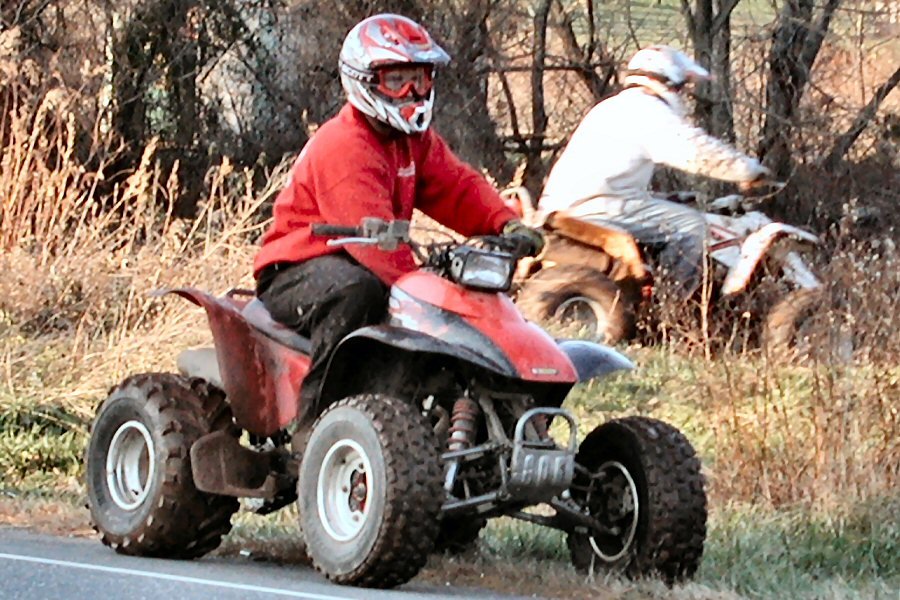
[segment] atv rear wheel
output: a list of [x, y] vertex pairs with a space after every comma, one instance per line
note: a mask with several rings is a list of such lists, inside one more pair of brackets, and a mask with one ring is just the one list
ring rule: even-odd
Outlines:
[[424, 565], [436, 539], [443, 495], [441, 471], [433, 432], [419, 412], [407, 402], [381, 395], [360, 395], [343, 400], [329, 407], [314, 424], [303, 454], [298, 483], [300, 520], [308, 551], [316, 568], [337, 583], [387, 588], [399, 585], [414, 577]]
[[558, 265], [540, 270], [524, 283], [517, 300], [517, 305], [526, 317], [534, 321], [556, 320], [565, 326], [577, 326], [586, 329], [589, 336], [607, 344], [614, 344], [630, 337], [634, 328], [634, 309], [621, 289], [603, 273], [593, 268], [575, 265]]
[[216, 548], [231, 527], [230, 518], [239, 506], [236, 498], [201, 492], [194, 487], [190, 461], [190, 447], [202, 436], [215, 431], [226, 431], [235, 436], [239, 435], [222, 392], [200, 380], [169, 374], [146, 374], [130, 377], [114, 388], [100, 408], [93, 424], [86, 454], [86, 473], [89, 508], [93, 527], [100, 533], [103, 543], [123, 554], [187, 559], [201, 556]]
[[602, 534], [576, 530], [568, 534], [568, 545], [574, 566], [581, 571], [621, 571], [633, 578], [660, 575], [669, 583], [691, 577], [699, 566], [706, 532], [707, 504], [700, 464], [690, 443], [676, 428], [657, 420], [643, 417], [629, 417], [608, 422], [596, 428], [581, 444], [575, 461], [584, 469], [577, 469], [571, 490], [573, 499], [587, 509], [609, 532]]

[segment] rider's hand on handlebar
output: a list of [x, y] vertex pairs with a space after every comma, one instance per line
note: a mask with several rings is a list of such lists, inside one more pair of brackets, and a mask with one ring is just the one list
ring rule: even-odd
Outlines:
[[528, 226], [517, 219], [514, 219], [507, 222], [502, 231], [504, 236], [515, 239], [519, 242], [522, 256], [536, 256], [540, 254], [545, 245], [545, 241], [543, 233], [539, 230]]
[[752, 180], [739, 182], [738, 187], [741, 193], [746, 195], [750, 195], [759, 190], [770, 188], [778, 184], [772, 179], [772, 172], [767, 168], [760, 165], [758, 173]]

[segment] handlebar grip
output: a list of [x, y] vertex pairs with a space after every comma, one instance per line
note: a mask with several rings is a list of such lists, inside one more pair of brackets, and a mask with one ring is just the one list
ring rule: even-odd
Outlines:
[[355, 236], [359, 235], [359, 228], [352, 226], [333, 225], [322, 223], [312, 224], [311, 230], [312, 234], [317, 236], [328, 237]]

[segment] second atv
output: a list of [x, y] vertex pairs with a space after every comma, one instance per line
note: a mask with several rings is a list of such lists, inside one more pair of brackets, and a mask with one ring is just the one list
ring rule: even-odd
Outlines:
[[[554, 319], [579, 325], [590, 337], [612, 344], [635, 337], [638, 315], [647, 315], [658, 300], [658, 280], [654, 275], [652, 249], [643, 246], [628, 232], [606, 220], [572, 216], [561, 210], [546, 216], [543, 224], [548, 236], [547, 248], [541, 257], [520, 270], [521, 283], [516, 302], [527, 317], [539, 321]], [[779, 295], [773, 303], [755, 306], [762, 325], [759, 333], [771, 348], [795, 348], [803, 338], [806, 322], [821, 301], [822, 283], [805, 260], [804, 253], [819, 243], [818, 236], [797, 227], [774, 221], [756, 208], [760, 200], [735, 194], [717, 199], [705, 206], [708, 235], [707, 245], [711, 268], [708, 276], [710, 300], [721, 305], [754, 293], [761, 281], [775, 282]], [[517, 210], [532, 225], [536, 219], [527, 190], [514, 188], [505, 192], [508, 204]]]

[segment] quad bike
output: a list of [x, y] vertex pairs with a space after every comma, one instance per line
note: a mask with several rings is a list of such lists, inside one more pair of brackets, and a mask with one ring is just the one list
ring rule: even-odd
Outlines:
[[[547, 215], [542, 223], [548, 235], [547, 248], [540, 258], [520, 268], [521, 285], [517, 298], [517, 305], [527, 317], [534, 320], [556, 319], [576, 324], [587, 330], [587, 334], [610, 345], [634, 336], [636, 315], [645, 313], [656, 297], [650, 249], [641, 246], [630, 233], [610, 222], [595, 218], [575, 217], [561, 211]], [[711, 299], [721, 303], [752, 292], [765, 275], [775, 280], [780, 288], [787, 291], [774, 305], [766, 306], [761, 332], [770, 348], [792, 348], [803, 336], [804, 322], [818, 304], [822, 284], [803, 258], [802, 252], [819, 243], [818, 237], [797, 227], [776, 222], [756, 209], [760, 200], [735, 194], [715, 199], [705, 207], [708, 235], [707, 245], [710, 261]], [[534, 224], [537, 219], [526, 189], [514, 188], [503, 193], [508, 204], [519, 211], [525, 221]], [[677, 201], [693, 201], [691, 194], [679, 193]]]
[[[183, 558], [199, 557], [217, 547], [241, 498], [255, 498], [263, 513], [297, 502], [301, 535], [315, 567], [336, 583], [377, 587], [396, 587], [414, 577], [434, 550], [458, 549], [473, 543], [489, 518], [505, 515], [566, 531], [573, 564], [583, 570], [615, 570], [634, 577], [658, 575], [670, 582], [690, 577], [699, 566], [706, 530], [706, 495], [699, 461], [688, 439], [671, 425], [646, 417], [617, 418], [597, 427], [577, 446], [577, 420], [561, 403], [576, 383], [634, 367], [627, 358], [606, 346], [577, 340], [556, 340], [522, 317], [507, 294], [519, 255], [515, 239], [489, 236], [419, 246], [409, 240], [409, 222], [366, 219], [360, 227], [316, 226], [313, 233], [335, 237], [329, 244], [370, 243], [388, 251], [405, 242], [420, 256], [422, 268], [403, 277], [392, 287], [384, 323], [359, 329], [344, 338], [330, 360], [312, 425], [291, 431], [299, 410], [299, 391], [310, 364], [310, 341], [273, 321], [259, 299], [236, 289], [219, 297], [194, 289], [165, 289], [205, 309], [215, 347], [184, 351], [178, 358], [180, 374], [152, 373], [132, 376], [113, 388], [96, 415], [86, 456], [87, 485], [92, 522], [106, 544], [123, 554]], [[526, 510], [541, 503], [550, 507], [539, 512]]]

